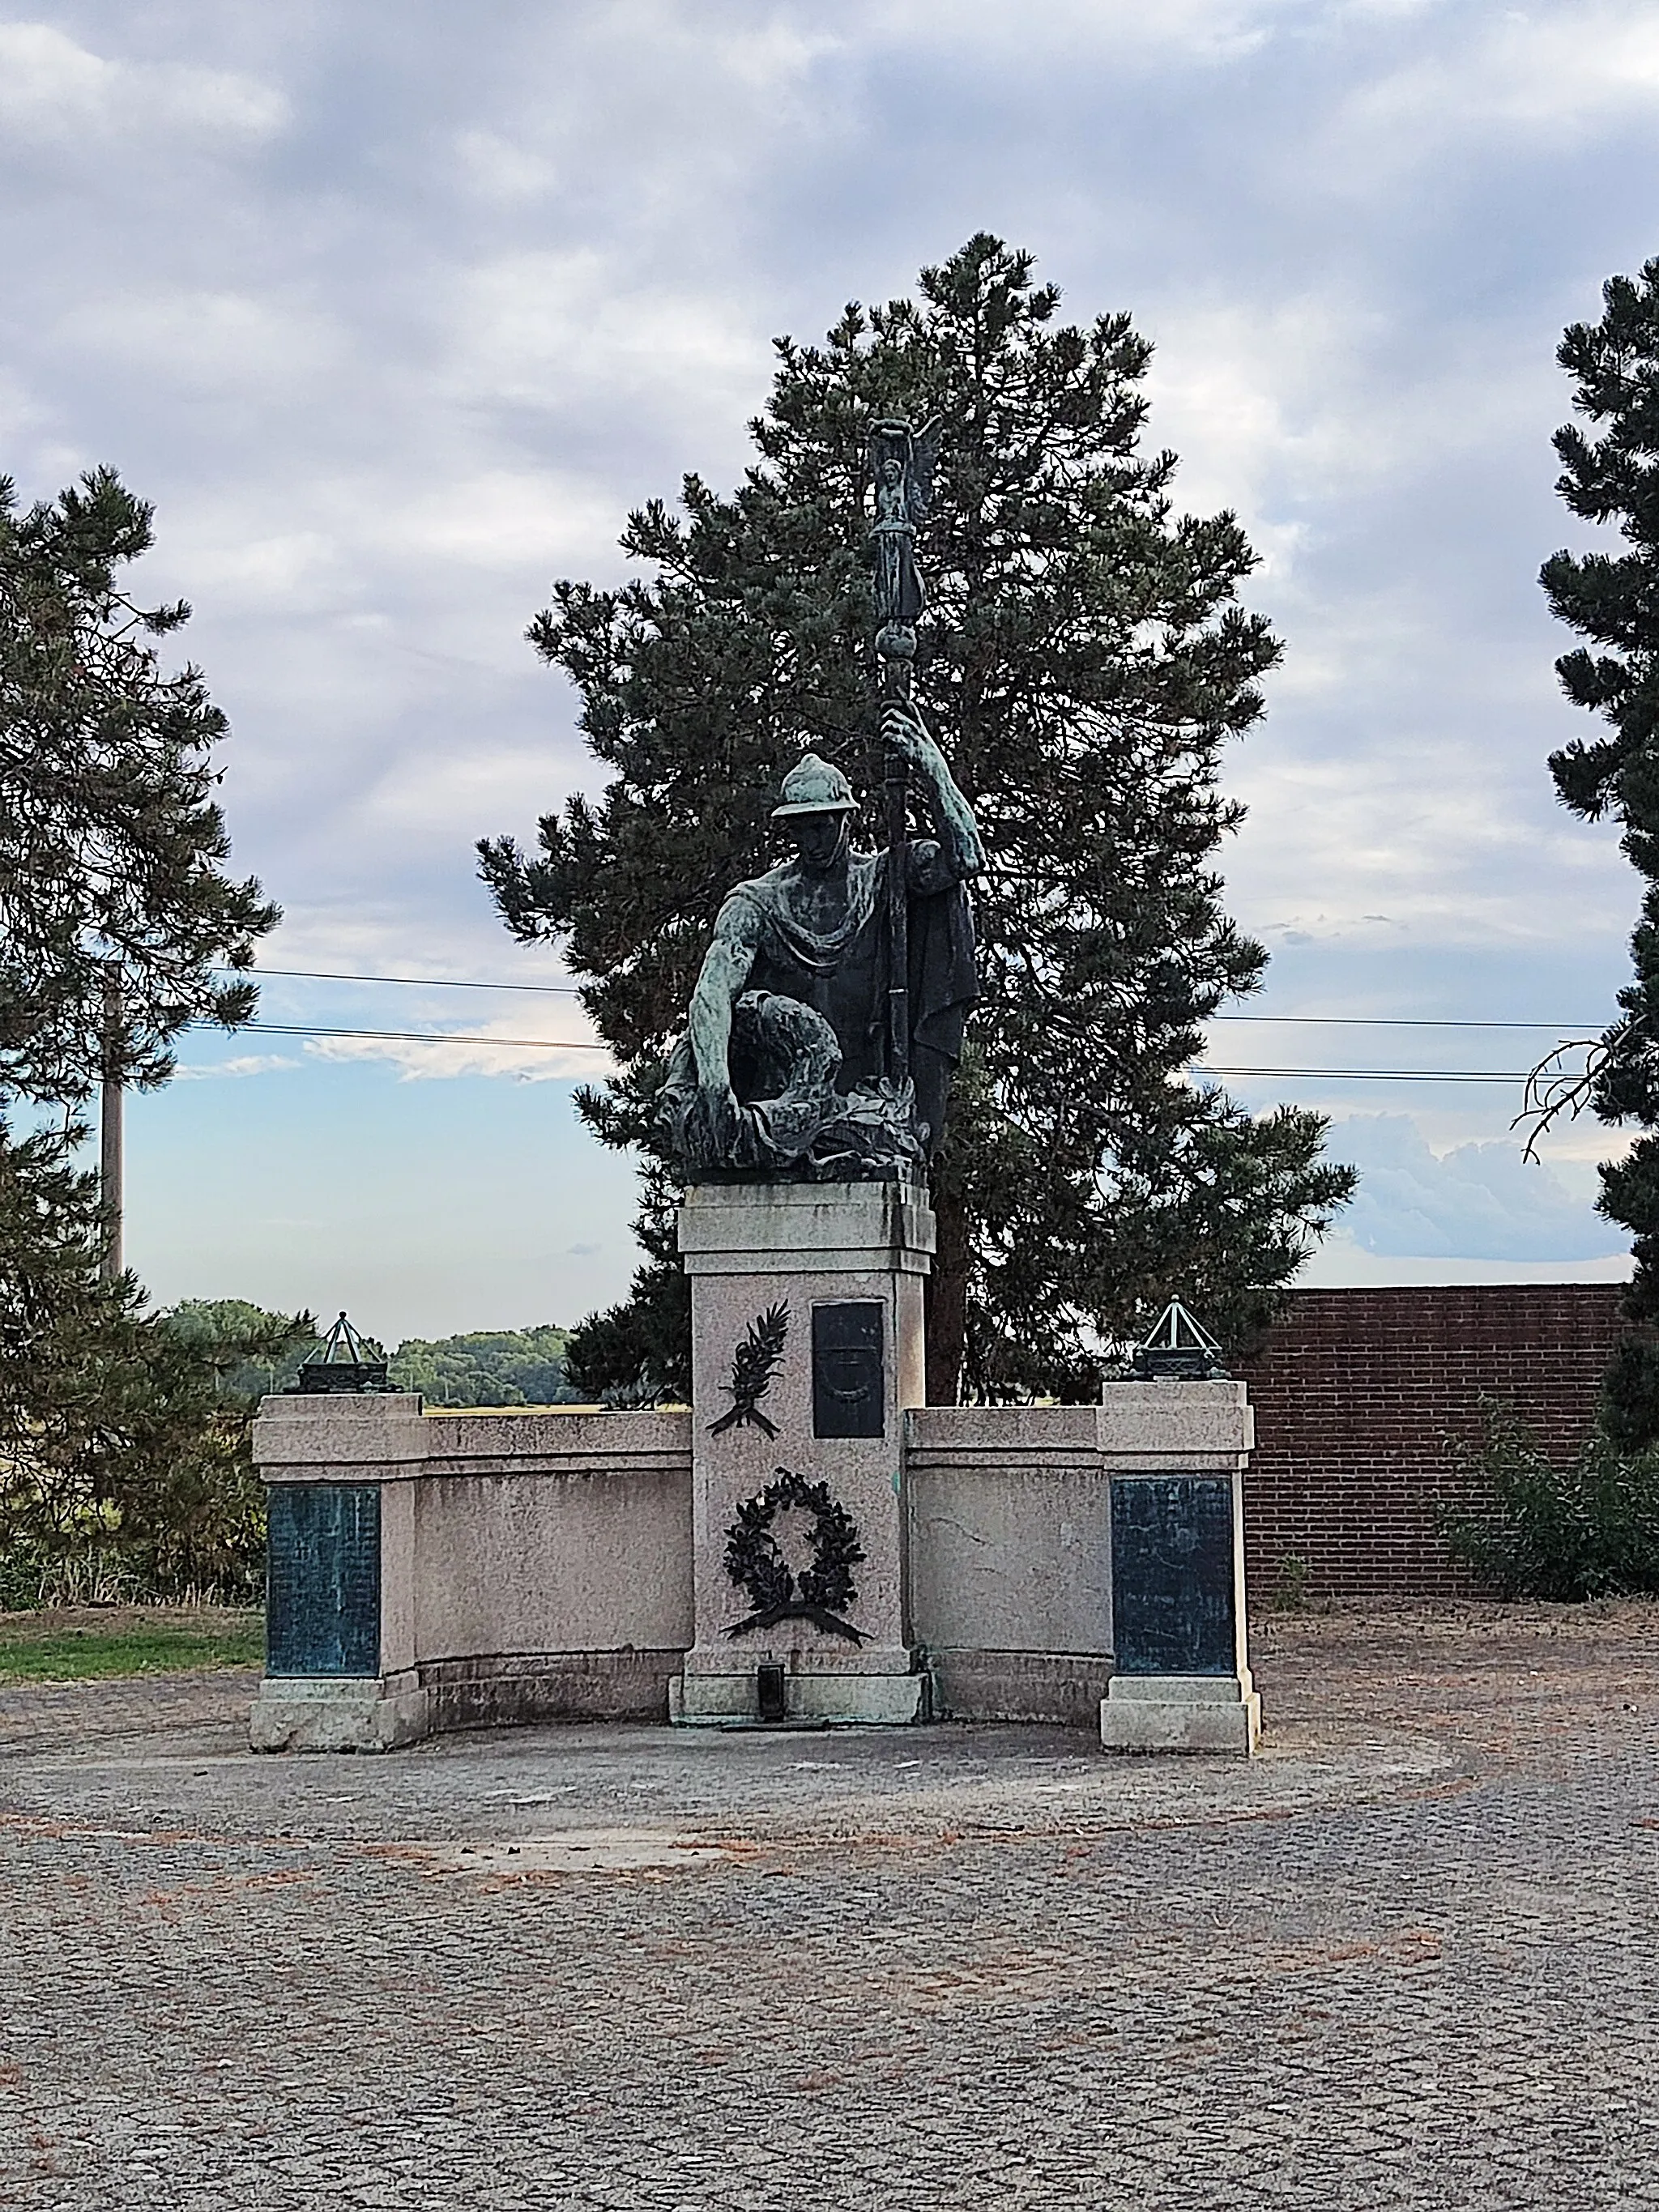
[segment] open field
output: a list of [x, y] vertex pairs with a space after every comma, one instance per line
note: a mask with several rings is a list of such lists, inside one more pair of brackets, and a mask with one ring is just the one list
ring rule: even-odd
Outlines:
[[53, 2212], [1071, 2212], [1078, 2206], [1181, 2212], [1627, 2212], [1659, 2198], [1659, 1604], [1274, 1617], [1256, 1638], [1269, 1732], [1260, 1760], [1107, 1759], [1085, 1732], [1000, 1728], [705, 1734], [600, 1725], [449, 1737], [389, 1757], [252, 1758], [242, 1747], [252, 1671], [0, 1688], [0, 2206]]
[[259, 1611], [209, 1607], [53, 1607], [0, 1614], [0, 1682], [70, 1681], [263, 1664], [264, 1619]]

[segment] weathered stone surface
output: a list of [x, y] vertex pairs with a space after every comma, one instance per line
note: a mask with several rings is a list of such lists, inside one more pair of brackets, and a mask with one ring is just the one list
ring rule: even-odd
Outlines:
[[1261, 1729], [1261, 1701], [1248, 1670], [1224, 1676], [1113, 1676], [1100, 1707], [1101, 1741], [1105, 1750], [1132, 1753], [1222, 1753], [1251, 1758], [1256, 1751]]
[[[1109, 1655], [1112, 1647], [1109, 1480], [1094, 1448], [1091, 1409], [927, 1409], [907, 1417], [912, 1443], [905, 1472], [910, 1516], [911, 1607], [915, 1634], [929, 1650], [968, 1650]], [[1048, 1449], [1032, 1443], [1046, 1422], [1052, 1424]], [[1009, 1420], [986, 1421], [986, 1412], [1012, 1415]], [[979, 1439], [973, 1446], [960, 1444], [965, 1431]]]
[[[869, 1660], [883, 1666], [830, 1671], [806, 1665], [785, 1669], [785, 1716], [789, 1721], [843, 1727], [902, 1725], [929, 1718], [927, 1677], [916, 1671], [905, 1671], [912, 1661], [908, 1651], [897, 1650], [867, 1654]], [[761, 1722], [756, 1666], [742, 1673], [701, 1671], [693, 1661], [668, 1687], [668, 1717], [674, 1724], [690, 1727], [718, 1727]]]
[[266, 1396], [252, 1433], [255, 1460], [268, 1480], [341, 1480], [349, 1468], [352, 1480], [418, 1480], [429, 1475], [659, 1471], [684, 1468], [689, 1452], [688, 1417], [684, 1412], [559, 1412], [522, 1413], [489, 1410], [423, 1413], [418, 1393], [349, 1398]]
[[[1103, 1407], [921, 1407], [921, 1287], [933, 1243], [932, 1217], [908, 1185], [730, 1187], [692, 1195], [682, 1223], [700, 1311], [712, 1319], [697, 1389], [707, 1413], [419, 1414], [414, 1397], [268, 1400], [258, 1434], [268, 1478], [284, 1482], [377, 1481], [381, 1519], [381, 1664], [387, 1674], [411, 1669], [434, 1728], [569, 1715], [641, 1718], [666, 1711], [667, 1655], [691, 1645], [687, 1718], [749, 1713], [760, 1662], [841, 1680], [882, 1677], [888, 1689], [840, 1691], [848, 1718], [890, 1707], [916, 1711], [921, 1644], [936, 1707], [952, 1715], [1094, 1723], [1112, 1651], [1109, 1477], [1115, 1468], [1237, 1465], [1249, 1438], [1249, 1412], [1237, 1383], [1115, 1386]], [[723, 1569], [724, 1542], [738, 1504], [764, 1491], [782, 1464], [823, 1479], [854, 1512], [866, 1557], [857, 1567], [859, 1646], [797, 1620], [732, 1638], [747, 1601]], [[866, 1303], [882, 1315], [882, 1433], [849, 1439], [815, 1435], [811, 1312]], [[750, 1326], [781, 1295], [792, 1319], [781, 1364], [754, 1404], [778, 1434], [749, 1419], [711, 1433], [732, 1406], [731, 1357]], [[702, 1541], [714, 1563], [700, 1622], [694, 1609], [692, 1559]], [[313, 1741], [318, 1723], [308, 1711], [303, 1729], [264, 1721], [272, 1741]], [[694, 1437], [708, 1468], [700, 1525], [691, 1480]]]
[[480, 1654], [683, 1648], [691, 1640], [690, 1486], [687, 1468], [643, 1468], [611, 1454], [580, 1472], [441, 1476], [420, 1484], [415, 1496], [416, 1650], [422, 1663]]
[[684, 1654], [678, 1645], [665, 1649], [549, 1650], [499, 1653], [424, 1662], [419, 1670], [434, 1730], [501, 1727], [562, 1720], [665, 1722], [668, 1716], [668, 1685], [678, 1674]]
[[[283, 1643], [276, 1656], [301, 1688], [291, 1697], [268, 1684], [252, 1723], [260, 1749], [382, 1748], [424, 1729], [572, 1715], [620, 1718], [663, 1715], [667, 1671], [691, 1638], [690, 1415], [684, 1413], [421, 1415], [418, 1397], [268, 1399], [255, 1435], [263, 1474], [308, 1523], [317, 1514], [302, 1501], [346, 1489], [377, 1493], [380, 1534], [379, 1656], [384, 1679], [406, 1674], [419, 1696], [387, 1711], [384, 1698], [313, 1694], [300, 1645]], [[273, 1551], [273, 1621], [285, 1619], [294, 1566], [280, 1547]], [[293, 1514], [278, 1504], [272, 1519], [280, 1530]]]
[[1254, 1447], [1254, 1420], [1244, 1383], [1235, 1379], [1206, 1382], [1110, 1382], [1105, 1386], [1097, 1414], [1099, 1449], [1121, 1467], [1199, 1465], [1239, 1459]]
[[430, 1438], [418, 1393], [335, 1396], [273, 1395], [263, 1398], [253, 1430], [254, 1459], [269, 1479], [335, 1480], [394, 1479], [398, 1474], [419, 1468], [428, 1456]]
[[[906, 1415], [911, 1604], [915, 1633], [927, 1650], [941, 1711], [975, 1717], [1068, 1721], [1084, 1716], [1096, 1727], [1115, 1645], [1112, 1516], [1115, 1480], [1223, 1480], [1232, 1489], [1251, 1442], [1250, 1413], [1242, 1384], [1226, 1382], [1110, 1384], [1099, 1407], [916, 1407]], [[1237, 1526], [1225, 1569], [1232, 1583], [1234, 1650], [1239, 1666], [1246, 1660]]]
[[426, 1692], [407, 1674], [386, 1679], [266, 1677], [255, 1698], [249, 1724], [249, 1744], [255, 1752], [385, 1752], [416, 1742], [427, 1734], [431, 1722]]
[[698, 1185], [689, 1190], [678, 1219], [678, 1247], [689, 1276], [754, 1273], [769, 1255], [784, 1268], [832, 1274], [865, 1275], [890, 1268], [921, 1276], [930, 1271], [937, 1234], [924, 1189], [907, 1181], [866, 1183]]
[[1045, 1723], [1095, 1729], [1112, 1671], [1112, 1660], [1104, 1654], [928, 1645], [927, 1657], [934, 1717], [939, 1720]]
[[[763, 1664], [783, 1667], [789, 1714], [857, 1720], [915, 1718], [922, 1696], [906, 1619], [902, 1413], [923, 1396], [923, 1279], [933, 1244], [932, 1216], [918, 1190], [904, 1183], [696, 1187], [680, 1213], [680, 1241], [693, 1291], [693, 1521], [696, 1638], [672, 1711], [684, 1723], [708, 1722], [757, 1712], [757, 1668]], [[744, 1510], [752, 1510], [787, 1472], [849, 1516], [859, 1549], [850, 1601], [809, 1605], [821, 1521], [809, 1527], [799, 1512], [769, 1518], [760, 1551], [787, 1571], [785, 1602], [769, 1605], [764, 1588], [739, 1582], [729, 1569], [730, 1547]], [[816, 1310], [871, 1310], [882, 1396], [860, 1434], [822, 1435], [823, 1364], [814, 1359]], [[787, 1322], [781, 1352], [753, 1419], [729, 1420], [744, 1340], [774, 1312]]]

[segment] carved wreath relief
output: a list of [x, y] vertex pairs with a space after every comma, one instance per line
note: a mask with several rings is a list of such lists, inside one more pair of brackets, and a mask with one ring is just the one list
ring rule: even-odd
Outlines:
[[[732, 1637], [769, 1628], [785, 1620], [803, 1619], [822, 1630], [860, 1644], [863, 1634], [840, 1615], [857, 1598], [853, 1570], [865, 1558], [854, 1520], [823, 1483], [812, 1483], [780, 1466], [768, 1488], [740, 1505], [727, 1537], [725, 1562], [729, 1577], [747, 1594], [754, 1610], [725, 1632]], [[811, 1563], [796, 1577], [778, 1546], [773, 1527], [779, 1511], [799, 1507], [812, 1516]]]

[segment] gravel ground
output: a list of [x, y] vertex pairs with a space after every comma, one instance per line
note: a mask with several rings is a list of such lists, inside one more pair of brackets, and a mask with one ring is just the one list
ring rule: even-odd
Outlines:
[[229, 1673], [0, 1691], [0, 2204], [55, 2212], [325, 2212], [362, 2206], [524, 2212], [990, 2212], [990, 2208], [1499, 2208], [1600, 2212], [1658, 2203], [1659, 1606], [1630, 1603], [1268, 1620], [1256, 1638], [1269, 1733], [1258, 1761], [1109, 1759], [1079, 1733], [985, 1728], [758, 1735], [574, 1727], [454, 1737], [388, 1758], [253, 1759], [241, 1747], [252, 1676]]

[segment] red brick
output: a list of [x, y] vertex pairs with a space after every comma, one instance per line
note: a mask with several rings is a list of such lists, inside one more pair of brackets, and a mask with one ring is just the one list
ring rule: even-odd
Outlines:
[[1483, 1396], [1507, 1403], [1537, 1433], [1552, 1456], [1568, 1457], [1591, 1425], [1602, 1373], [1621, 1327], [1619, 1285], [1514, 1285], [1291, 1291], [1266, 1348], [1236, 1370], [1249, 1382], [1258, 1437], [1245, 1492], [1247, 1573], [1257, 1603], [1271, 1596], [1290, 1556], [1303, 1560], [1312, 1595], [1405, 1600], [1466, 1595], [1472, 1586], [1435, 1531], [1436, 1507], [1475, 1496], [1469, 1474], [1457, 1464], [1450, 1440], [1479, 1440]]

